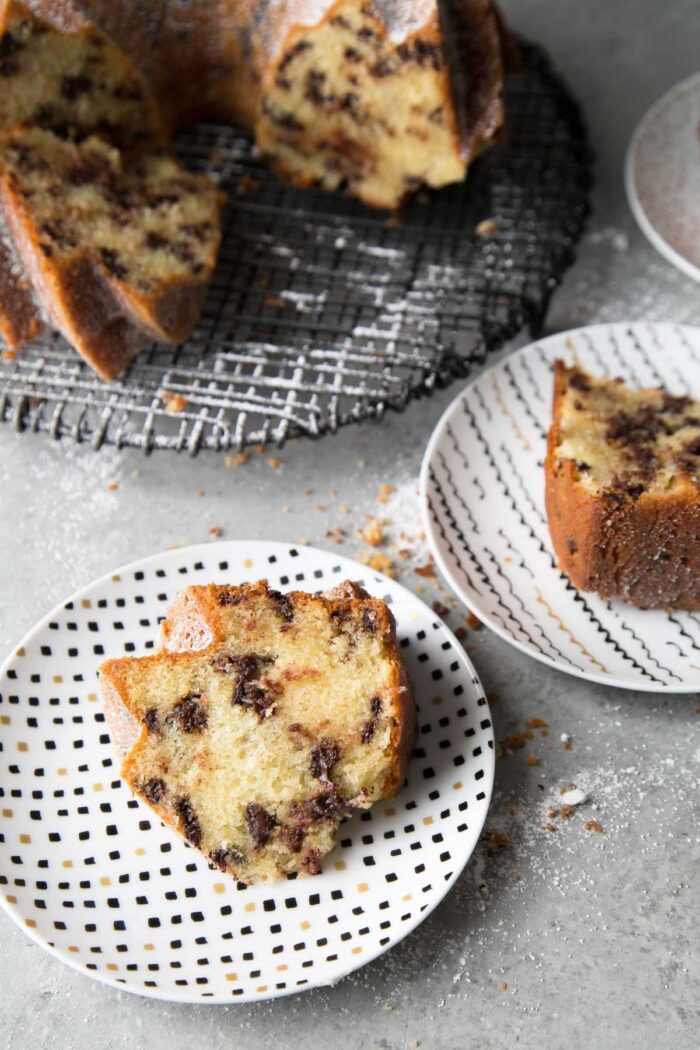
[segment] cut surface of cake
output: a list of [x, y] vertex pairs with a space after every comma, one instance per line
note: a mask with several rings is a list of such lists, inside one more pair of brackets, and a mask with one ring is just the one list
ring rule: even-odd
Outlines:
[[3, 209], [15, 246], [45, 314], [104, 379], [115, 377], [150, 337], [175, 342], [187, 336], [198, 314], [201, 297], [215, 264], [219, 240], [220, 195], [207, 177], [187, 173], [171, 155], [154, 151], [129, 158], [96, 135], [75, 143], [40, 128], [15, 128], [0, 136], [0, 190]]
[[618, 379], [594, 378], [580, 368], [557, 361], [555, 367], [553, 414], [545, 466], [547, 511], [552, 541], [561, 568], [579, 589], [596, 591], [604, 598], [619, 597], [639, 607], [700, 609], [700, 403], [687, 396], [675, 396], [660, 388], [631, 389]]
[[[21, 124], [51, 130], [60, 137], [78, 140], [96, 133], [124, 149], [147, 143], [164, 142], [166, 134], [158, 106], [139, 71], [97, 27], [89, 22], [72, 3], [63, 4], [59, 31], [24, 4], [8, 0], [0, 6], [0, 133]], [[0, 234], [0, 330], [8, 347], [14, 351], [37, 336], [43, 328], [46, 318], [4, 220]]]
[[184, 592], [163, 624], [163, 641], [170, 648], [151, 656], [107, 661], [100, 671], [105, 708], [114, 741], [124, 757], [121, 775], [130, 788], [215, 865], [242, 881], [275, 879], [290, 873], [316, 874], [333, 846], [339, 822], [355, 808], [366, 808], [401, 789], [416, 730], [414, 703], [397, 648], [393, 618], [386, 604], [349, 583], [323, 597], [300, 592], [279, 593], [262, 581], [253, 585], [190, 587]]

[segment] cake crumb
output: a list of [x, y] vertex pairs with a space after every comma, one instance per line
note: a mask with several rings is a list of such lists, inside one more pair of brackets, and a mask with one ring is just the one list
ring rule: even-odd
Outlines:
[[438, 616], [443, 617], [451, 612], [448, 607], [438, 600], [435, 600], [432, 604], [432, 609]]
[[488, 218], [478, 223], [475, 229], [476, 236], [483, 237], [488, 236], [496, 232], [499, 228], [498, 223], [492, 218]]
[[335, 525], [326, 532], [326, 538], [332, 542], [338, 544], [342, 543], [346, 535], [344, 530], [339, 525]]
[[268, 466], [272, 469], [277, 469], [282, 465], [283, 461], [277, 457], [271, 456], [266, 461]]
[[424, 566], [417, 566], [414, 571], [418, 576], [429, 578], [436, 578], [436, 571], [432, 557], [429, 557], [428, 560]]
[[371, 519], [364, 528], [357, 530], [357, 536], [370, 546], [374, 547], [378, 546], [383, 542], [384, 536], [381, 523], [375, 519]]
[[221, 527], [217, 525], [210, 526], [208, 531], [210, 536], [217, 538], [221, 536], [223, 531]]
[[310, 542], [308, 538], [301, 538], [297, 540], [297, 544], [303, 546], [309, 546]]
[[9, 361], [7, 362], [12, 362], [16, 360], [17, 354], [15, 350], [5, 349], [2, 355], [4, 360]]
[[539, 765], [539, 759], [535, 754], [530, 754], [527, 758], [527, 764], [530, 766], [535, 766]]
[[341, 514], [346, 515], [349, 513], [349, 509], [347, 505], [343, 504], [341, 504], [338, 508], [338, 512]]
[[493, 856], [512, 844], [511, 836], [492, 828], [487, 828], [482, 836], [482, 841], [488, 855]]
[[188, 404], [188, 400], [184, 395], [172, 392], [168, 390], [162, 390], [162, 396], [166, 411], [171, 414], [176, 414], [182, 412]]
[[501, 991], [504, 991], [508, 990], [508, 983], [504, 981], [500, 983], [499, 987]]
[[473, 630], [479, 630], [483, 625], [482, 623], [474, 613], [470, 611], [466, 618], [468, 626]]
[[226, 455], [224, 462], [226, 468], [233, 468], [245, 465], [250, 460], [250, 452], [246, 450], [241, 452]]
[[393, 579], [396, 575], [394, 565], [391, 558], [387, 554], [380, 552], [376, 552], [372, 555], [362, 552], [359, 556], [358, 560], [363, 564], [376, 571], [381, 572]]
[[110, 481], [107, 485], [107, 490], [111, 492], [113, 492], [117, 490], [119, 486], [118, 482], [114, 481]]
[[584, 826], [585, 830], [590, 831], [597, 833], [602, 833], [603, 829], [597, 820], [590, 818], [585, 821]]
[[539, 718], [533, 718], [528, 721], [528, 727], [532, 729], [533, 728], [541, 728], [547, 726], [547, 722]]

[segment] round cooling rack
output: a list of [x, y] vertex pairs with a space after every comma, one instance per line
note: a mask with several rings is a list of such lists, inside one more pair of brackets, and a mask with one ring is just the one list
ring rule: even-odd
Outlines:
[[193, 168], [205, 168], [218, 177], [229, 199], [220, 260], [195, 332], [177, 348], [153, 344], [118, 382], [102, 383], [60, 336], [45, 336], [0, 365], [0, 418], [20, 430], [37, 430], [91, 444], [186, 450], [231, 450], [258, 443], [283, 443], [289, 436], [321, 434], [407, 404], [410, 399], [468, 371], [527, 324], [537, 333], [552, 293], [570, 262], [587, 215], [592, 161], [586, 130], [576, 103], [540, 48], [522, 43], [523, 72], [508, 77], [506, 88], [507, 129], [502, 143], [479, 157], [465, 182], [412, 200], [395, 216], [371, 210], [341, 195], [292, 188], [279, 182], [256, 156], [250, 138], [235, 129], [205, 125], [182, 138], [182, 154]]
[[[450, 891], [476, 846], [487, 812], [494, 778], [494, 740], [488, 705], [477, 675], [456, 638], [424, 603], [397, 583], [335, 553], [277, 543], [239, 541], [188, 547], [140, 560], [94, 582], [43, 618], [0, 668], [0, 904], [33, 939], [60, 960], [106, 984], [150, 997], [191, 1002], [250, 1002], [281, 996], [333, 983], [381, 955], [415, 929]], [[397, 636], [417, 700], [419, 739], [400, 794], [346, 820], [319, 876], [245, 886], [215, 870], [120, 783], [117, 760], [98, 697], [97, 669], [105, 657], [153, 650], [159, 621], [178, 592], [191, 583], [256, 581], [264, 576], [275, 587], [323, 591], [350, 577], [390, 605], [397, 623]]]

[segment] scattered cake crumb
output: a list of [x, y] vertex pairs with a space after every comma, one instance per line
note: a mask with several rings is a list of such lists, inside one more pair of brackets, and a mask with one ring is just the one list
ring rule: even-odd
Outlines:
[[603, 829], [597, 820], [591, 818], [586, 820], [584, 824], [584, 828], [588, 831], [591, 831], [597, 833], [602, 833]]
[[107, 485], [107, 490], [111, 492], [113, 492], [117, 490], [119, 486], [118, 482], [114, 481], [110, 481]]
[[212, 537], [217, 538], [221, 536], [223, 531], [221, 527], [217, 525], [213, 525], [208, 529], [209, 533]]
[[234, 453], [226, 455], [224, 462], [227, 468], [233, 468], [245, 465], [250, 459], [250, 451], [241, 451], [243, 452]]
[[181, 394], [175, 393], [168, 390], [162, 390], [162, 396], [166, 411], [171, 414], [176, 414], [182, 412], [188, 404], [188, 399]]
[[384, 536], [381, 523], [375, 519], [371, 519], [364, 528], [356, 530], [359, 538], [369, 545], [374, 547], [378, 546], [383, 542]]
[[527, 758], [527, 764], [530, 766], [537, 766], [540, 760], [536, 755], [530, 754]]
[[499, 228], [498, 223], [492, 218], [488, 218], [478, 223], [475, 229], [476, 236], [483, 237], [488, 236], [496, 232]]
[[277, 469], [282, 465], [283, 461], [277, 457], [271, 456], [266, 461], [268, 466], [272, 469]]
[[466, 617], [468, 626], [473, 630], [479, 630], [483, 626], [482, 623], [474, 613], [470, 611]]

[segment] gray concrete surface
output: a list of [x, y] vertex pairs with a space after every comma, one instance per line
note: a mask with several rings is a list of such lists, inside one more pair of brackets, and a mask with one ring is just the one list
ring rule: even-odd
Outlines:
[[[590, 685], [542, 667], [482, 629], [468, 633], [467, 646], [491, 696], [498, 739], [523, 728], [533, 717], [546, 721], [549, 732], [499, 760], [488, 833], [453, 892], [422, 927], [389, 954], [333, 988], [256, 1006], [192, 1007], [143, 1000], [99, 986], [52, 959], [0, 914], [0, 1045], [10, 1048], [235, 1048], [359, 1047], [506, 1050], [525, 1048], [689, 1050], [698, 1046], [698, 697], [642, 695]], [[365, 513], [382, 511], [393, 535], [418, 532], [414, 487], [423, 448], [440, 413], [457, 391], [455, 387], [381, 422], [314, 443], [299, 442], [285, 449], [275, 470], [259, 455], [242, 468], [227, 469], [220, 457], [181, 458], [85, 451], [0, 428], [0, 649], [5, 652], [54, 602], [118, 564], [175, 544], [208, 540], [210, 526], [219, 525], [226, 538], [304, 539], [328, 548], [327, 529], [339, 523], [348, 531], [340, 550], [353, 555], [363, 547], [352, 532]], [[700, 323], [699, 288], [654, 254], [633, 224], [624, 199], [621, 174], [625, 145], [637, 119], [658, 94], [700, 66], [700, 8], [695, 0], [506, 0], [503, 7], [515, 27], [546, 45], [584, 104], [598, 156], [595, 212], [576, 264], [557, 294], [547, 323], [551, 331], [597, 320], [672, 319]], [[568, 782], [590, 791], [591, 801], [567, 822], [549, 820], [548, 807]], [[446, 600], [440, 584], [412, 573], [413, 561], [399, 575], [407, 585]], [[376, 507], [381, 483], [397, 487], [387, 506]], [[447, 616], [453, 628], [464, 622], [461, 611]], [[538, 767], [526, 764], [531, 751], [541, 758]], [[593, 817], [603, 833], [584, 830]], [[564, 749], [561, 733], [571, 735], [571, 750]]]

